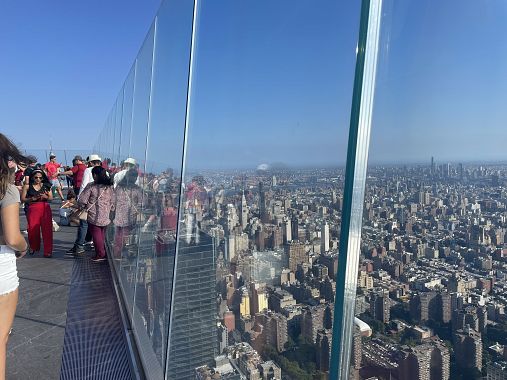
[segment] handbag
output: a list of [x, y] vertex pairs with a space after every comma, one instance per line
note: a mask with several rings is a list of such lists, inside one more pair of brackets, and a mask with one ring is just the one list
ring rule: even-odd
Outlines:
[[96, 201], [87, 208], [79, 212], [78, 216], [80, 220], [87, 221], [88, 216], [88, 212], [92, 209], [99, 200], [103, 194], [105, 190], [102, 190], [102, 191], [99, 195]]

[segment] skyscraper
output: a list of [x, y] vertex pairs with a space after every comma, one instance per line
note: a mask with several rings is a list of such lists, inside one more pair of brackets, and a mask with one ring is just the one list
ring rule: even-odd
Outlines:
[[448, 380], [450, 376], [450, 357], [449, 350], [442, 341], [435, 339], [415, 347], [407, 347], [401, 352], [398, 370], [398, 375], [400, 379], [438, 380]]
[[456, 331], [454, 335], [454, 349], [458, 366], [465, 369], [476, 369], [480, 371], [482, 368], [482, 343], [481, 334], [466, 325], [464, 329]]
[[240, 221], [242, 230], [246, 230], [245, 229], [248, 223], [248, 208], [247, 203], [244, 192], [243, 190], [242, 194], [242, 198], [240, 208]]
[[390, 320], [390, 305], [391, 307], [389, 295], [387, 291], [382, 291], [380, 292], [376, 292], [372, 293], [370, 304], [370, 310], [373, 317], [378, 320], [384, 323], [388, 323]]
[[284, 245], [292, 240], [292, 233], [291, 220], [288, 218], [284, 218], [283, 226], [284, 228]]
[[[196, 367], [212, 363], [218, 351], [216, 318], [217, 312], [215, 287], [216, 283], [215, 256], [215, 246], [212, 237], [194, 227], [191, 233], [182, 232], [179, 239], [179, 243], [175, 278], [173, 308], [170, 312], [170, 333], [168, 371], [169, 379], [195, 379], [194, 371]], [[173, 255], [169, 260], [175, 259]]]
[[290, 240], [299, 240], [299, 222], [297, 216], [293, 216], [291, 220], [291, 235], [292, 239]]
[[327, 221], [322, 224], [321, 233], [321, 253], [324, 253], [329, 251], [330, 246], [329, 241], [330, 241], [329, 236], [329, 226], [327, 222]]
[[248, 289], [244, 288], [243, 290], [242, 288], [240, 307], [240, 315], [243, 317], [249, 316], [251, 314], [250, 303], [250, 298], [249, 294]]
[[323, 329], [318, 331], [316, 341], [316, 360], [317, 368], [321, 371], [329, 371], [331, 350], [332, 336], [332, 331], [330, 330]]
[[308, 261], [308, 255], [305, 249], [305, 245], [297, 241], [289, 243], [286, 247], [286, 250], [288, 258], [288, 266], [291, 271], [296, 272], [298, 264], [307, 263]]
[[262, 182], [259, 182], [259, 216], [261, 220], [263, 223], [267, 223], [269, 221], [268, 218], [266, 203], [266, 196]]

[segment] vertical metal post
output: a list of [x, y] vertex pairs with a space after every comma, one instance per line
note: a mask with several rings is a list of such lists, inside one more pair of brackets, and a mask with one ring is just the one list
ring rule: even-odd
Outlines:
[[[144, 155], [144, 166], [142, 166], [143, 173], [146, 174], [146, 163], [148, 151], [150, 126], [151, 122], [152, 109], [153, 85], [154, 68], [157, 30], [157, 21], [158, 17], [155, 17], [153, 29], [153, 42], [150, 71], [150, 89], [148, 102], [148, 117], [146, 123], [146, 131]], [[134, 319], [136, 305], [136, 300], [138, 280], [139, 269], [140, 251], [141, 247], [139, 243], [137, 246], [137, 256], [135, 274], [134, 296], [132, 304], [132, 315]], [[141, 211], [144, 207], [144, 197], [145, 191], [143, 190], [141, 194]], [[140, 232], [141, 226], [139, 224], [136, 228], [138, 237]], [[144, 189], [144, 177], [141, 181]], [[131, 132], [130, 139], [132, 143], [132, 130]], [[136, 59], [136, 72], [137, 70], [137, 65], [138, 59]], [[132, 153], [130, 150], [129, 157], [131, 157]], [[141, 167], [142, 163], [141, 161], [138, 166]], [[135, 98], [135, 90], [133, 96]], [[135, 78], [134, 80], [134, 87], [135, 85]]]
[[199, 0], [193, 0], [193, 7], [192, 26], [188, 67], [187, 90], [186, 99], [185, 120], [183, 138], [183, 146], [181, 166], [181, 180], [179, 192], [178, 216], [177, 220], [176, 243], [172, 279], [169, 321], [167, 333], [166, 359], [164, 365], [165, 380], [177, 380], [169, 378], [169, 367], [171, 344], [174, 344], [171, 340], [172, 331], [174, 327], [174, 307], [176, 288], [176, 284], [178, 269], [178, 260], [180, 243], [181, 221], [181, 215], [184, 204], [184, 184], [186, 171], [187, 151], [188, 135], [191, 113], [191, 105], [193, 82], [193, 76], [195, 68], [195, 55], [199, 9], [200, 5]]
[[361, 234], [365, 184], [376, 74], [377, 57], [378, 53], [382, 0], [363, 0], [362, 5], [352, 104], [346, 168], [339, 257], [332, 344], [332, 351], [330, 367], [330, 379], [345, 380], [349, 378], [350, 358], [352, 343], [358, 266], [360, 253]]

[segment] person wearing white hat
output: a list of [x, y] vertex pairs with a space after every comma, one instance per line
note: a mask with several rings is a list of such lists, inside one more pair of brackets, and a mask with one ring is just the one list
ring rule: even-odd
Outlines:
[[[70, 256], [82, 254], [86, 251], [84, 248], [88, 230], [88, 224], [86, 220], [80, 220], [80, 224], [78, 228], [76, 239], [73, 247], [65, 253]], [[80, 195], [87, 185], [91, 184], [94, 182], [92, 174], [92, 169], [97, 166], [101, 166], [102, 160], [100, 156], [96, 154], [91, 154], [87, 159], [88, 163], [88, 167], [84, 172], [82, 181], [81, 186]], [[78, 198], [79, 201], [79, 195]]]
[[100, 166], [102, 162], [102, 160], [99, 155], [95, 154], [91, 154], [87, 159], [88, 163], [88, 167], [85, 171], [83, 175], [83, 177], [81, 185], [81, 190], [85, 190], [84, 189], [89, 183], [93, 182], [92, 169], [96, 166]]
[[[134, 168], [136, 168], [137, 163], [135, 159], [130, 157], [123, 161], [122, 170], [115, 174], [115, 175], [113, 179], [114, 184], [114, 188], [116, 188], [119, 183], [123, 180], [125, 176], [128, 171]], [[136, 182], [136, 185], [139, 185], [139, 177]]]

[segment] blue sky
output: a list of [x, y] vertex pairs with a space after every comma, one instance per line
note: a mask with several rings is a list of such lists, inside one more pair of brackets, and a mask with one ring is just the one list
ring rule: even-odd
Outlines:
[[108, 1], [94, 0], [79, 1], [57, 0], [42, 1], [38, 0], [1, 0], [0, 8], [0, 130], [30, 148], [48, 148], [50, 135], [56, 148], [88, 148], [95, 139], [126, 76], [160, 4], [160, 0], [112, 0]]
[[[187, 163], [189, 167], [254, 167], [261, 163], [280, 162], [294, 166], [343, 164], [345, 159], [359, 17], [359, 1], [223, 1], [201, 1], [199, 16], [188, 138]], [[505, 160], [507, 108], [504, 104], [507, 91], [507, 5], [503, 0], [427, 2], [385, 0], [370, 153], [370, 162], [426, 162], [432, 155], [439, 161]], [[159, 0], [98, 2], [36, 1], [17, 2], [11, 0], [0, 3], [0, 83], [0, 129], [29, 148], [47, 148], [50, 136], [56, 148], [90, 148], [96, 140], [144, 39], [159, 5]], [[133, 155], [142, 160], [146, 141], [149, 145], [147, 162], [154, 167], [177, 166], [181, 158], [190, 14], [190, 1], [172, 2], [161, 13], [156, 46], [151, 133], [146, 137], [151, 45], [144, 47], [138, 66], [137, 103], [130, 146], [110, 146], [112, 133], [102, 135], [102, 141], [115, 156]]]

